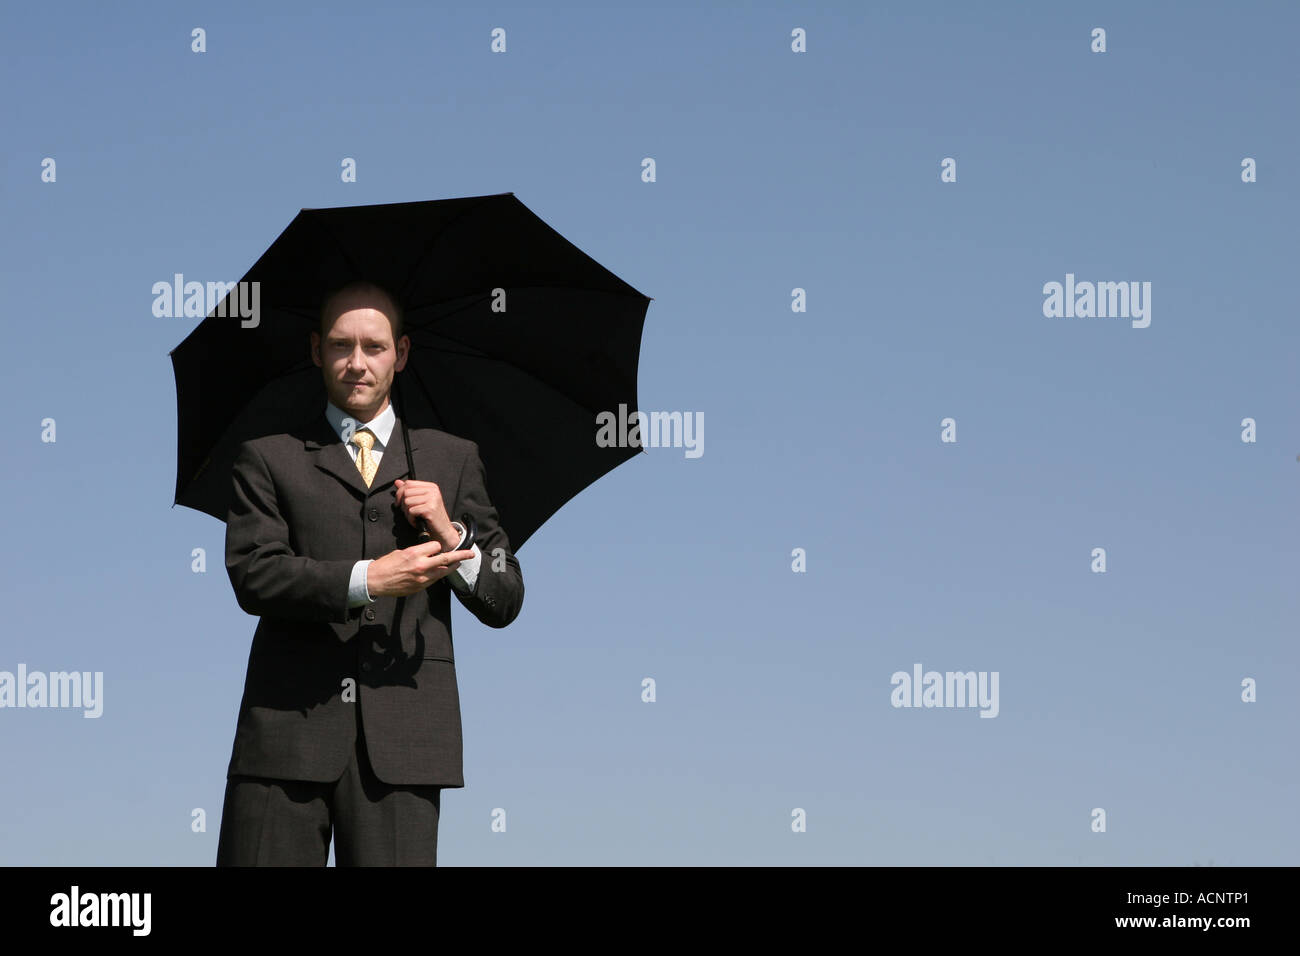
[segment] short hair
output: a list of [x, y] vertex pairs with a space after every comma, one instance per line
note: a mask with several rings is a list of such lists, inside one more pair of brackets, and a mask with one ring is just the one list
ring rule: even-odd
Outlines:
[[327, 332], [327, 322], [331, 324], [336, 315], [331, 315], [331, 307], [337, 299], [359, 293], [373, 295], [377, 294], [387, 299], [391, 304], [391, 308], [382, 310], [389, 317], [395, 344], [402, 337], [404, 325], [404, 312], [398, 297], [384, 285], [368, 280], [350, 280], [327, 293], [321, 304], [319, 315], [318, 332], [323, 340]]

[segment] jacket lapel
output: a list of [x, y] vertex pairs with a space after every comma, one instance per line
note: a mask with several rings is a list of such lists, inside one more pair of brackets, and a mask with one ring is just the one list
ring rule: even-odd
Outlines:
[[[388, 445], [384, 448], [382, 458], [370, 489], [372, 493], [392, 484], [396, 479], [406, 477], [409, 470], [407, 466], [406, 447], [403, 441], [401, 420], [397, 420], [393, 427]], [[350, 465], [357, 474], [360, 486], [364, 487], [364, 482], [360, 480], [360, 473], [355, 464], [349, 460]], [[416, 436], [411, 436], [411, 449], [414, 454], [416, 447]]]

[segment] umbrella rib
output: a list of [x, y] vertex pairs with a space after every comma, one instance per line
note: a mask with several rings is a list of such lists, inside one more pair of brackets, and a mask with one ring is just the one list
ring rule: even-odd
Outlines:
[[[563, 399], [583, 411], [589, 413], [593, 411], [549, 382], [518, 366], [512, 366], [527, 375], [543, 387], [550, 390]], [[432, 394], [419, 370], [412, 367], [413, 372], [423, 393], [430, 403], [430, 405], [434, 405]], [[434, 412], [438, 417], [439, 422], [446, 424], [445, 420], [439, 414], [435, 405]]]
[[445, 337], [422, 329], [430, 337], [437, 335], [445, 341], [452, 342], [461, 349], [438, 346], [437, 351], [455, 355], [464, 355], [476, 358], [482, 358], [491, 361], [505, 362], [537, 383], [550, 390], [584, 411], [595, 413], [604, 410], [600, 409], [591, 409], [556, 385], [523, 366], [505, 360], [453, 338]]
[[483, 198], [480, 202], [470, 204], [445, 224], [430, 240], [423, 251], [410, 270], [399, 294], [404, 297], [415, 279], [420, 273], [420, 267], [431, 254], [434, 248], [444, 235], [452, 226], [471, 213], [477, 211], [481, 206], [500, 198], [500, 195], [513, 196], [512, 192]]

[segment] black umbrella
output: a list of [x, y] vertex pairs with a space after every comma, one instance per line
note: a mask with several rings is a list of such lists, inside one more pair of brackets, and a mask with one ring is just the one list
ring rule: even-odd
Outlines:
[[571, 244], [509, 193], [489, 196], [323, 209], [303, 209], [240, 281], [260, 283], [257, 323], [237, 315], [238, 287], [171, 352], [178, 400], [178, 460], [175, 502], [226, 520], [233, 462], [241, 441], [298, 427], [323, 413], [326, 399], [321, 370], [311, 361], [309, 339], [326, 292], [349, 279], [368, 279], [397, 292], [413, 348], [405, 369], [395, 375], [396, 410], [404, 423], [440, 429], [476, 442], [489, 476], [493, 503], [516, 551], [568, 499], [642, 449], [635, 446], [600, 447], [596, 440], [598, 412], [634, 421], [640, 339], [649, 299]]

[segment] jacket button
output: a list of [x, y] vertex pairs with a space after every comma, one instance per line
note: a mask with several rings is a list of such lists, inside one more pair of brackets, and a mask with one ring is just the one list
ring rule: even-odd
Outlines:
[[372, 670], [372, 664], [368, 661], [362, 663], [362, 671], [368, 672]]
[[371, 621], [375, 619], [375, 613], [373, 609], [366, 609], [364, 613], [365, 619]]
[[371, 522], [375, 522], [379, 519], [380, 513], [378, 509], [371, 508], [368, 513], [368, 517]]

